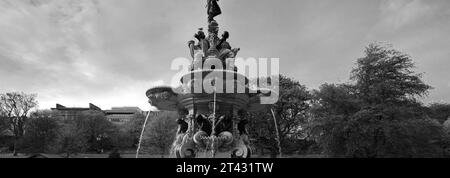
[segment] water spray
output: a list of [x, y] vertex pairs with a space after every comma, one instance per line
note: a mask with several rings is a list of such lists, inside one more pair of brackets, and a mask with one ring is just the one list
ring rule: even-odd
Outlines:
[[281, 142], [279, 132], [277, 122], [277, 118], [276, 120], [275, 114], [272, 108], [271, 111], [273, 117], [276, 133], [276, 137], [278, 138], [276, 138], [279, 154], [281, 159], [282, 155]]
[[135, 158], [139, 158], [139, 154], [141, 146], [143, 135], [145, 131], [145, 128], [147, 124], [148, 119], [150, 115], [151, 111], [149, 111], [144, 122], [143, 127], [141, 131], [140, 137], [139, 140], [138, 147], [137, 149]]

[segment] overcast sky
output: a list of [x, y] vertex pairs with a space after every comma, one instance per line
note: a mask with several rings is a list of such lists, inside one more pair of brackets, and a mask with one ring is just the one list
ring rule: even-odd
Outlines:
[[[178, 57], [189, 57], [187, 41], [191, 40], [198, 27], [206, 27], [206, 0], [0, 0], [0, 92], [19, 91], [37, 93], [41, 109], [51, 108], [57, 103], [68, 106], [87, 107], [90, 102], [104, 109], [116, 106], [137, 106], [148, 111], [149, 105], [145, 96], [145, 91], [153, 86], [169, 84], [173, 75], [179, 71], [170, 71], [171, 61]], [[357, 59], [363, 56], [364, 46], [375, 41], [391, 43], [394, 47], [412, 56], [417, 66], [416, 71], [425, 73], [424, 80], [434, 88], [424, 102], [450, 102], [450, 0], [280, 0], [220, 0], [223, 15], [216, 18], [222, 29], [229, 31], [231, 36], [229, 40], [232, 46], [242, 48], [239, 57], [280, 57], [281, 73], [298, 80], [309, 88], [314, 89], [324, 83], [337, 83], [348, 82], [349, 74]]]

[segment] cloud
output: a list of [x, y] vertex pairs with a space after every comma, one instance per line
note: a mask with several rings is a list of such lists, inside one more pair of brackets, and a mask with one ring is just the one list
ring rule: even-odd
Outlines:
[[[159, 82], [158, 76], [148, 74], [145, 62], [150, 60], [151, 54], [147, 45], [142, 41], [142, 33], [138, 33], [139, 26], [133, 25], [131, 21], [125, 17], [113, 19], [117, 16], [111, 15], [117, 11], [109, 4], [99, 3], [95, 0], [59, 0], [55, 1], [45, 0], [1, 0], [0, 5], [0, 50], [0, 92], [15, 91], [22, 91], [39, 93], [39, 99], [45, 100], [40, 105], [45, 108], [55, 104], [49, 104], [64, 98], [76, 104], [98, 100], [102, 103], [107, 106], [117, 103], [123, 98], [129, 98], [132, 91], [144, 99], [145, 87], [135, 88], [128, 87], [148, 83], [147, 87]], [[117, 96], [116, 100], [106, 99], [111, 95]], [[126, 23], [121, 26], [115, 26], [114, 23]], [[127, 92], [119, 92], [117, 88], [121, 88]], [[149, 34], [159, 35], [152, 30]], [[128, 101], [136, 101], [136, 98], [132, 98]], [[101, 102], [105, 100], [112, 102], [110, 103]], [[157, 66], [157, 62], [153, 63]]]
[[[144, 92], [154, 85], [167, 84], [176, 72], [169, 69], [173, 58], [190, 56], [185, 42], [191, 40], [197, 28], [206, 26], [206, 16], [205, 1], [129, 0], [0, 0], [0, 92], [11, 91], [23, 91], [38, 94], [41, 108], [54, 107], [55, 102], [70, 106], [84, 106], [91, 102], [105, 109], [112, 106], [135, 105], [144, 108], [149, 107]], [[450, 100], [450, 93], [445, 93], [448, 80], [441, 76], [450, 76], [447, 70], [440, 70], [447, 62], [450, 25], [448, 20], [450, 5], [449, 0], [393, 0], [389, 1], [357, 0], [328, 0], [319, 2], [312, 0], [286, 0], [282, 3], [270, 0], [220, 1], [224, 13], [217, 17], [222, 30], [229, 30], [231, 46], [243, 48], [239, 57], [280, 57], [282, 73], [296, 79], [312, 88], [326, 82], [338, 82], [348, 78], [348, 74], [355, 60], [362, 55], [363, 47], [372, 41], [387, 41], [392, 43], [418, 59], [420, 72], [426, 72], [431, 83], [441, 83], [432, 94], [433, 98], [445, 98]]]
[[436, 8], [429, 3], [427, 3], [422, 0], [382, 0], [380, 8], [381, 11], [382, 25], [392, 27], [396, 29], [400, 28], [404, 26], [415, 22], [421, 20], [430, 16]]

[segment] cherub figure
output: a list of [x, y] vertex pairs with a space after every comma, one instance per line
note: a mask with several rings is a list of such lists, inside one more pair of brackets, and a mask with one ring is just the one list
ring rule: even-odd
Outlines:
[[240, 50], [240, 48], [236, 48], [232, 49], [232, 48], [228, 41], [227, 40], [229, 37], [229, 32], [225, 31], [223, 32], [222, 38], [217, 46], [219, 53], [218, 57], [223, 61], [224, 61], [228, 58], [235, 58], [237, 54]]

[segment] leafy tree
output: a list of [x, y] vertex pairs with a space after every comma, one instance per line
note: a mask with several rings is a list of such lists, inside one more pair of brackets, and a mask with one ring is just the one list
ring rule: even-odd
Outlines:
[[428, 118], [422, 105], [417, 101], [417, 97], [425, 96], [427, 92], [431, 87], [423, 83], [419, 74], [415, 74], [412, 70], [413, 66], [412, 58], [388, 47], [372, 44], [365, 49], [366, 56], [358, 60], [356, 68], [353, 70], [351, 79], [355, 81], [355, 85], [333, 85], [325, 84], [319, 90], [314, 92], [315, 99], [311, 113], [313, 120], [309, 130], [321, 144], [325, 152], [331, 156], [360, 157], [439, 157], [443, 156], [443, 149], [448, 143], [448, 137], [440, 124]]
[[249, 121], [247, 128], [251, 138], [255, 140], [251, 142], [256, 152], [258, 149], [263, 157], [266, 149], [270, 151], [272, 157], [276, 157], [278, 152], [278, 145], [277, 138], [275, 134], [276, 132], [273, 119], [269, 113], [269, 111], [264, 111], [266, 112], [262, 112], [250, 114], [247, 117]]
[[353, 69], [351, 79], [356, 82], [355, 87], [358, 97], [368, 104], [383, 104], [390, 103], [394, 104], [414, 101], [417, 96], [425, 96], [431, 87], [423, 82], [421, 79], [422, 74], [416, 74], [412, 69], [414, 68], [414, 64], [410, 56], [394, 49], [388, 46], [385, 46], [375, 43], [368, 45], [365, 51], [366, 56], [357, 60], [356, 68]]
[[450, 119], [446, 120], [448, 121], [445, 121], [443, 125], [445, 130], [449, 135], [450, 133]]
[[345, 125], [345, 121], [352, 115], [359, 111], [361, 108], [361, 102], [354, 93], [354, 89], [352, 86], [343, 84], [339, 85], [331, 84], [324, 84], [317, 90], [313, 91], [313, 98], [310, 111], [312, 119], [307, 125], [308, 134], [309, 138], [318, 141], [327, 152], [336, 153], [340, 152], [342, 144], [339, 142], [340, 138], [336, 132], [340, 132]]
[[8, 131], [9, 126], [10, 126], [8, 122], [8, 118], [5, 116], [1, 116], [0, 114], [0, 135], [1, 137], [3, 132], [6, 132], [7, 129]]
[[51, 152], [54, 145], [57, 139], [58, 135], [59, 125], [55, 119], [50, 117], [40, 116], [37, 117], [35, 116], [28, 121], [26, 125], [26, 131], [21, 141], [20, 147], [22, 152], [31, 153], [46, 153]]
[[114, 149], [123, 150], [127, 149], [134, 148], [135, 144], [135, 137], [128, 132], [122, 130], [118, 130], [117, 132], [112, 133], [112, 135], [110, 136], [112, 144], [114, 148]]
[[134, 119], [131, 120], [125, 124], [124, 128], [126, 133], [123, 134], [129, 135], [130, 138], [132, 142], [133, 147], [136, 148], [139, 141], [139, 138], [141, 133], [142, 127], [144, 123], [146, 116], [140, 113], [137, 114], [135, 114]]
[[117, 138], [117, 136], [121, 134], [119, 129], [113, 124], [107, 120], [103, 112], [99, 111], [84, 111], [79, 115], [72, 119], [62, 121], [62, 128], [59, 133], [58, 140], [57, 150], [61, 153], [65, 153], [68, 158], [70, 155], [85, 152], [94, 152], [101, 153], [106, 150], [110, 150], [114, 148]]
[[117, 131], [113, 133], [110, 137], [111, 137], [111, 141], [115, 148], [123, 150], [124, 149], [137, 148], [137, 145], [139, 141], [140, 133], [141, 135], [142, 126], [144, 123], [145, 119], [145, 115], [141, 113], [135, 113], [133, 119], [129, 121], [123, 125], [119, 126]]
[[342, 115], [346, 116], [354, 113], [360, 110], [362, 103], [360, 99], [356, 97], [354, 87], [350, 85], [340, 84], [341, 85], [331, 84], [324, 84], [317, 90], [313, 91], [312, 110], [314, 108], [315, 114], [330, 115]]
[[49, 110], [37, 110], [30, 113], [30, 118], [53, 118], [57, 119], [54, 117], [53, 116], [53, 111]]
[[443, 123], [449, 119], [450, 119], [450, 104], [446, 104], [434, 103], [427, 107], [427, 112], [429, 116], [433, 119], [436, 119], [438, 122]]
[[311, 98], [311, 95], [305, 86], [300, 84], [299, 82], [280, 74], [279, 83], [279, 91], [280, 93], [278, 102], [265, 111], [260, 113], [252, 114], [248, 116], [250, 122], [249, 131], [252, 138], [256, 138], [256, 143], [254, 143], [257, 147], [270, 149], [272, 157], [276, 156], [278, 152], [278, 147], [275, 135], [276, 135], [276, 131], [272, 114], [271, 109], [273, 110], [277, 121], [277, 125], [279, 129], [279, 134], [281, 146], [285, 148], [291, 147], [293, 149], [285, 149], [286, 152], [291, 152], [296, 151], [296, 146], [288, 146], [292, 144], [292, 140], [298, 140], [304, 138], [303, 126], [307, 123], [307, 115], [309, 107], [309, 102]]
[[0, 150], [1, 148], [0, 153], [3, 149], [7, 148], [6, 149], [11, 146], [11, 142], [9, 129], [10, 125], [9, 124], [9, 119], [5, 116], [1, 116], [0, 114]]
[[417, 116], [416, 113], [408, 108], [391, 106], [390, 108], [382, 107], [377, 107], [365, 108], [351, 115], [331, 115], [323, 117], [317, 117], [314, 126], [319, 141], [328, 155], [332, 156], [359, 157], [438, 157], [442, 156], [442, 146], [446, 146], [447, 138], [440, 124], [432, 120]]
[[85, 152], [89, 147], [88, 142], [88, 140], [84, 132], [78, 128], [77, 125], [72, 122], [73, 123], [66, 124], [62, 127], [58, 133], [58, 138], [55, 147], [56, 148], [58, 153], [64, 153], [66, 156], [66, 158], [70, 158], [71, 155]]
[[178, 117], [178, 113], [174, 112], [161, 112], [154, 116], [156, 117], [149, 118], [148, 125], [147, 125], [143, 141], [143, 144], [150, 152], [154, 152], [159, 154], [162, 156], [166, 155], [169, 151], [172, 144], [174, 140], [177, 129], [177, 125], [176, 120]]
[[81, 130], [86, 137], [88, 141], [87, 141], [89, 146], [88, 151], [93, 151], [101, 153], [105, 150], [108, 150], [113, 148], [111, 137], [114, 134], [119, 131], [117, 127], [106, 119], [106, 116], [102, 112], [94, 111], [84, 111], [80, 116], [76, 118], [75, 122], [79, 130]]
[[[7, 115], [4, 110], [3, 107], [3, 102], [0, 102], [0, 133], [3, 133], [3, 131], [5, 131], [9, 127]], [[0, 135], [1, 137], [1, 134]]]

